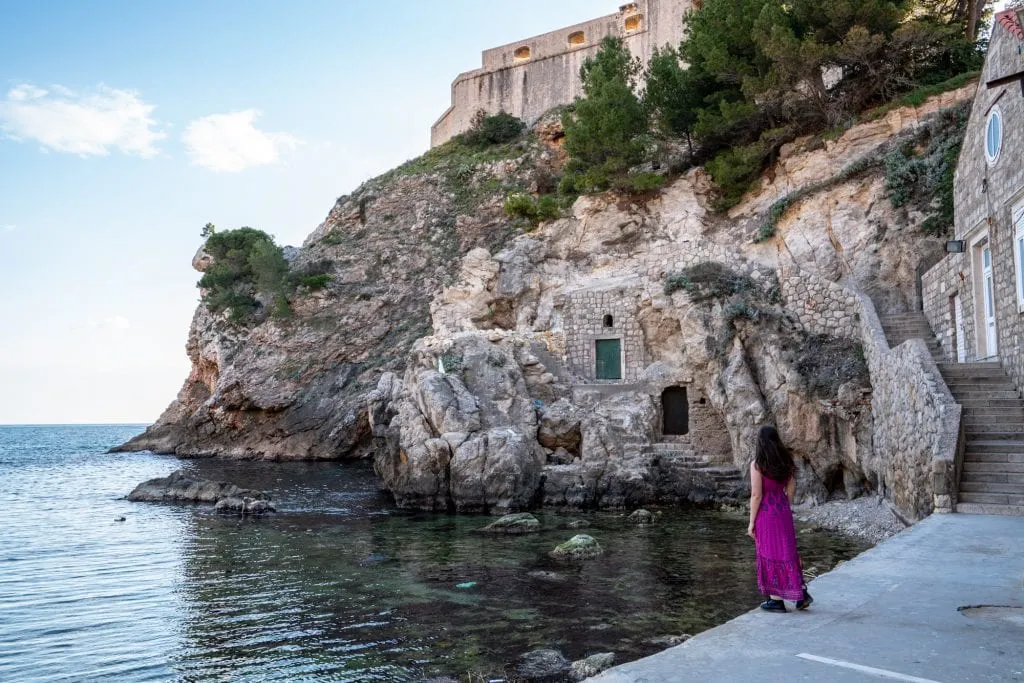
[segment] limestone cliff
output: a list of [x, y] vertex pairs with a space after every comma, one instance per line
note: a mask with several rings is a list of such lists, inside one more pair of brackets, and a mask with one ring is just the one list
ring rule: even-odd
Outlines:
[[[362, 186], [351, 195], [340, 197], [326, 218], [291, 257], [293, 270], [316, 264], [334, 278], [327, 288], [292, 299], [293, 316], [285, 321], [270, 319], [249, 328], [214, 318], [202, 304], [195, 313], [186, 349], [193, 368], [176, 399], [150, 429], [121, 448], [194, 456], [210, 455], [259, 459], [329, 459], [367, 455], [370, 435], [365, 413], [365, 394], [375, 387], [382, 371], [401, 371], [413, 341], [431, 332], [429, 307], [432, 296], [454, 280], [462, 255], [474, 248], [497, 248], [518, 232], [503, 213], [503, 202], [509, 191], [534, 189], [556, 154], [532, 135], [526, 140], [481, 151], [433, 152]], [[193, 265], [200, 271], [205, 265], [199, 255]]]
[[[709, 211], [711, 186], [701, 168], [692, 170], [653, 196], [632, 199], [610, 194], [580, 198], [566, 215], [532, 230], [508, 220], [501, 207], [509, 191], [542, 189], [560, 156], [547, 135], [486, 153], [445, 157], [443, 147], [341, 198], [295, 256], [293, 267], [328, 259], [335, 282], [325, 291], [296, 299], [294, 319], [239, 330], [198, 309], [187, 346], [194, 370], [161, 420], [126, 448], [257, 458], [340, 458], [373, 454], [378, 472], [401, 504], [432, 509], [504, 509], [539, 505], [623, 505], [737, 495], [749, 460], [752, 431], [763, 422], [776, 422], [801, 461], [801, 495], [817, 498], [885, 489], [893, 475], [872, 449], [870, 390], [864, 370], [856, 367], [861, 321], [854, 297], [866, 294], [882, 312], [914, 308], [920, 271], [942, 251], [941, 242], [921, 232], [922, 215], [890, 204], [878, 157], [899, 140], [913, 140], [935, 111], [969, 99], [973, 86], [853, 127], [836, 140], [801, 139], [786, 147], [759, 186], [725, 217]], [[667, 435], [666, 392], [685, 389], [686, 437]], [[595, 343], [618, 340], [618, 381], [595, 377]]]

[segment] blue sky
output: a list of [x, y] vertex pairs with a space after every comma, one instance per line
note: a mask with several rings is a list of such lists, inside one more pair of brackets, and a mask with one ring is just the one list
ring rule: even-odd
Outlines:
[[190, 263], [206, 221], [223, 228], [248, 225], [265, 229], [286, 244], [298, 244], [324, 217], [336, 198], [365, 180], [427, 150], [430, 126], [449, 104], [450, 83], [457, 73], [479, 66], [480, 50], [616, 11], [618, 3], [601, 0], [520, 0], [512, 2], [380, 0], [372, 3], [348, 1], [69, 1], [0, 1], [0, 423], [152, 422], [173, 398], [190, 368], [183, 348], [198, 295]]

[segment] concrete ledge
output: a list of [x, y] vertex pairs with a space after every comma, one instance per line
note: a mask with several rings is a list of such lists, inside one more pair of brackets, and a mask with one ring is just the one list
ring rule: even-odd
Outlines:
[[[952, 514], [932, 516], [810, 583], [815, 603], [808, 611], [776, 614], [756, 610], [651, 657], [619, 666], [589, 680], [601, 683], [668, 683], [676, 681], [861, 681], [882, 680], [876, 675], [830, 663], [799, 658], [800, 653], [902, 675], [889, 680], [928, 682], [1024, 681], [1024, 628], [1015, 616], [1024, 609], [1024, 518]], [[980, 605], [1008, 606], [992, 616], [981, 610], [970, 616], [957, 608]]]

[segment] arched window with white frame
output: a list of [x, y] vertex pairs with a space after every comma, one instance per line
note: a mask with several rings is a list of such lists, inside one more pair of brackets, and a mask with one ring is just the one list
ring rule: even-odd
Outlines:
[[1003, 121], [1001, 112], [998, 106], [994, 106], [989, 113], [986, 124], [985, 133], [985, 156], [989, 164], [993, 164], [998, 160], [1001, 150], [1003, 135]]

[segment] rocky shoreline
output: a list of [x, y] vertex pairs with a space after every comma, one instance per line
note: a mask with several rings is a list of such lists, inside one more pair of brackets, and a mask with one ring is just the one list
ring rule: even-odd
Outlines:
[[793, 510], [795, 521], [810, 524], [813, 528], [844, 534], [860, 539], [875, 545], [899, 533], [909, 526], [893, 509], [890, 503], [883, 498], [872, 496], [866, 496], [849, 500], [832, 501], [815, 505], [806, 504], [795, 506]]

